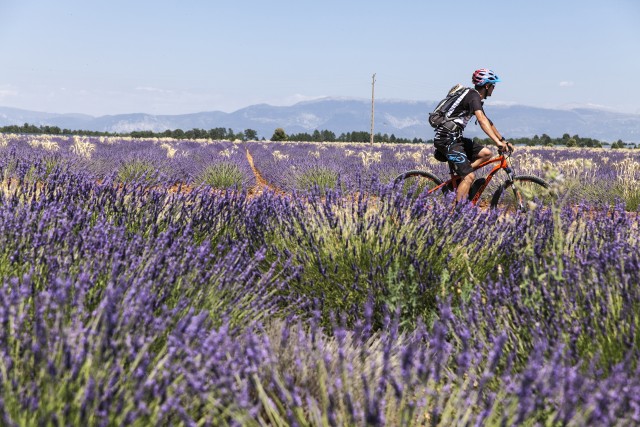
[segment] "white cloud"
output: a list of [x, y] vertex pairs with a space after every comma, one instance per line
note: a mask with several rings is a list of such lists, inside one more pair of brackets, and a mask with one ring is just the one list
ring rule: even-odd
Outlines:
[[410, 126], [419, 125], [423, 124], [420, 119], [414, 117], [398, 118], [389, 114], [385, 114], [383, 119], [392, 126], [396, 128], [403, 129]]
[[519, 103], [514, 101], [507, 101], [499, 100], [490, 99], [486, 100], [486, 105], [497, 106], [504, 106], [509, 107], [507, 106], [521, 105], [523, 105]]
[[135, 90], [139, 91], [156, 93], [165, 94], [170, 94], [174, 92], [172, 91], [159, 88], [144, 86], [139, 86], [141, 87], [136, 87]]
[[299, 94], [295, 94], [280, 98], [274, 98], [265, 102], [275, 106], [290, 106], [296, 104], [300, 102], [316, 100], [317, 99], [323, 98], [326, 96], [310, 96]]
[[604, 110], [614, 112], [624, 112], [623, 110], [612, 106], [601, 104], [591, 103], [588, 102], [584, 103], [568, 103], [560, 105], [556, 107], [563, 110], [580, 109], [589, 109]]
[[561, 81], [560, 83], [559, 81], [559, 86], [562, 87], [570, 87], [574, 86], [575, 83], [572, 81]]
[[13, 89], [6, 89], [0, 88], [0, 98], [4, 98], [16, 96], [18, 95], [18, 91]]

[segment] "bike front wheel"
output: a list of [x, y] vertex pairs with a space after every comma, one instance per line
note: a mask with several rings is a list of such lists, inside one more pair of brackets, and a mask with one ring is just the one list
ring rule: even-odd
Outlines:
[[531, 203], [540, 202], [544, 203], [549, 197], [548, 189], [549, 185], [546, 181], [538, 177], [525, 175], [515, 176], [512, 181], [507, 181], [500, 185], [493, 195], [491, 201], [491, 207], [514, 211], [526, 212], [532, 207]]

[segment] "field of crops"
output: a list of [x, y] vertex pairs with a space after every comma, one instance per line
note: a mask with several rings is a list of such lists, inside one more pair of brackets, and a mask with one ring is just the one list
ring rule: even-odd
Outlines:
[[155, 140], [0, 135], [0, 240], [0, 424], [10, 426], [63, 425], [310, 425], [396, 425], [419, 426], [484, 425], [637, 425], [640, 421], [640, 232], [637, 213], [640, 200], [640, 150], [518, 148], [512, 159], [518, 173], [545, 177], [551, 184], [549, 197], [525, 214], [467, 206], [457, 209], [411, 197], [393, 185], [393, 178], [406, 169], [423, 168], [444, 176], [447, 166], [432, 160], [430, 146]]

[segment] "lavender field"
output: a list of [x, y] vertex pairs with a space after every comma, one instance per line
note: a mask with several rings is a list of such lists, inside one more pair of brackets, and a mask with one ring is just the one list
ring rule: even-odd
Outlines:
[[640, 269], [638, 211], [640, 200], [640, 153], [634, 150], [518, 148], [512, 161], [518, 173], [542, 176], [551, 182], [550, 197], [525, 214], [465, 206], [458, 209], [409, 197], [393, 185], [393, 178], [406, 169], [423, 168], [445, 177], [447, 166], [435, 161], [429, 145], [377, 145], [207, 141], [0, 135], [2, 186], [0, 194], [0, 424], [8, 426], [70, 425], [301, 426], [332, 425], [446, 426], [487, 425], [564, 426], [624, 426], [640, 424]]

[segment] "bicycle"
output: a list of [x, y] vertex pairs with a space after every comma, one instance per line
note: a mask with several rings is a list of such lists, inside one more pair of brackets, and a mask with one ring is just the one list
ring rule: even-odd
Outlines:
[[[478, 178], [473, 182], [469, 192], [469, 198], [473, 205], [477, 205], [486, 189], [499, 171], [505, 171], [506, 177], [493, 192], [490, 204], [491, 208], [503, 208], [511, 210], [528, 211], [530, 200], [544, 197], [549, 184], [541, 178], [530, 175], [516, 175], [512, 167], [509, 163], [511, 152], [506, 153], [499, 151], [499, 155], [482, 163], [474, 168], [474, 172], [491, 164], [496, 164], [486, 177]], [[394, 185], [403, 182], [405, 186], [415, 190], [420, 194], [425, 193], [429, 195], [439, 192], [445, 195], [455, 193], [462, 178], [454, 172], [453, 168], [449, 162], [450, 178], [444, 182], [433, 173], [421, 170], [409, 170], [397, 176], [394, 180]]]

